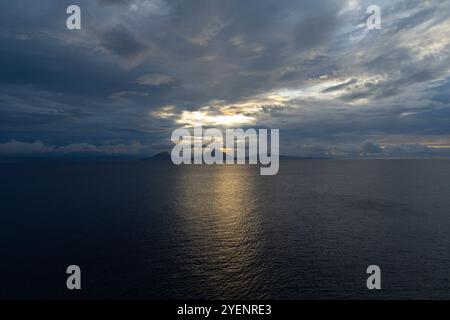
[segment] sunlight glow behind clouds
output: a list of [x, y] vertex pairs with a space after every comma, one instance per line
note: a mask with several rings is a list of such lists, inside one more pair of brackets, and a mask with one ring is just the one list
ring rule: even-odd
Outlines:
[[180, 118], [175, 122], [191, 127], [198, 123], [205, 126], [240, 126], [255, 123], [255, 119], [241, 114], [221, 115], [211, 115], [204, 111], [183, 111]]

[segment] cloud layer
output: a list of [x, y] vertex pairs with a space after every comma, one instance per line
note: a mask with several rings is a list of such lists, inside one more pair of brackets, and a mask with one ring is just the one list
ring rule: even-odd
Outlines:
[[104, 145], [98, 146], [87, 143], [77, 143], [59, 146], [48, 145], [38, 140], [33, 142], [23, 142], [14, 140], [8, 141], [10, 142], [0, 144], [0, 154], [7, 155], [39, 154], [68, 154], [72, 155], [77, 154], [89, 154], [96, 155], [94, 154], [111, 155], [132, 155], [139, 154], [144, 148], [144, 146], [138, 142], [133, 142], [128, 145], [124, 144], [112, 145]]
[[[0, 4], [0, 154], [22, 149], [26, 152], [85, 152], [80, 150], [111, 154], [116, 150], [126, 153], [152, 153], [170, 148], [170, 132], [177, 127], [191, 125], [198, 117], [210, 126], [244, 126], [280, 128], [282, 153], [310, 156], [328, 154], [339, 156], [449, 155], [450, 147], [450, 3], [446, 1], [378, 1], [381, 11], [381, 30], [367, 30], [365, 23], [370, 1], [281, 0], [277, 1], [206, 0], [202, 1], [120, 0], [78, 1], [82, 11], [82, 31], [69, 31], [65, 27], [67, 1], [45, 0], [37, 2], [20, 0]], [[137, 148], [133, 141], [145, 147]]]

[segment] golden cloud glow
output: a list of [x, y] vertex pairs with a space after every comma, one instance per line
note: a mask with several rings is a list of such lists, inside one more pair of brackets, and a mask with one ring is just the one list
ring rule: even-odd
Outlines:
[[202, 125], [221, 126], [230, 126], [248, 124], [254, 123], [255, 119], [251, 117], [246, 116], [242, 114], [222, 115], [216, 115], [208, 114], [208, 112], [202, 111], [183, 111], [180, 118], [175, 122], [182, 124], [192, 126], [197, 123]]
[[175, 115], [174, 111], [175, 107], [176, 106], [170, 105], [166, 106], [165, 106], [160, 109], [156, 111], [151, 112], [151, 116], [152, 115], [155, 117], [163, 119], [168, 119], [174, 117]]

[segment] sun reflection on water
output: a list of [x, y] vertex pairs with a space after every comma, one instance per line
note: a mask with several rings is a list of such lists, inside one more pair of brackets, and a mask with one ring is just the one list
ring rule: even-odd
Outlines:
[[[257, 199], [254, 179], [258, 178], [258, 172], [243, 166], [192, 166], [183, 168], [177, 189], [179, 194], [177, 203], [181, 206], [180, 226], [182, 233], [179, 240], [185, 242], [185, 251], [182, 256], [186, 271], [191, 272], [199, 281], [203, 281], [216, 298], [238, 298], [259, 291], [264, 273], [264, 263], [262, 259], [263, 236], [260, 217], [256, 209], [257, 205]], [[202, 184], [197, 183], [202, 180]]]

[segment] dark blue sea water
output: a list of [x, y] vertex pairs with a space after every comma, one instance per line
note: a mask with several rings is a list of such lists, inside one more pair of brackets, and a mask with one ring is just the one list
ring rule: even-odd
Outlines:
[[[450, 160], [286, 160], [281, 163], [279, 175], [273, 176], [260, 176], [258, 166], [176, 166], [155, 162], [73, 163], [21, 163], [0, 165], [0, 298], [168, 298], [257, 299], [406, 298], [450, 298]], [[66, 290], [66, 267], [73, 263], [82, 268], [82, 291], [76, 292]], [[372, 264], [380, 265], [382, 273], [382, 291], [369, 291], [366, 287], [366, 267]]]

